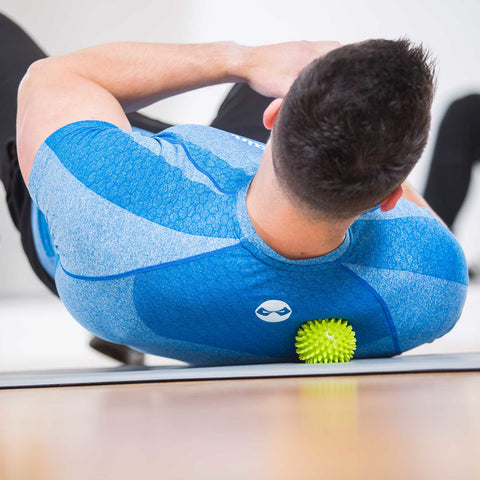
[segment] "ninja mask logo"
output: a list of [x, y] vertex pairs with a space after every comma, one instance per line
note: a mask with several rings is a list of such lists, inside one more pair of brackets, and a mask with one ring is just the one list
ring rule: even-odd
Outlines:
[[259, 305], [255, 311], [256, 316], [260, 319], [267, 322], [278, 322], [286, 320], [290, 317], [292, 311], [288, 304], [280, 300], [268, 300]]

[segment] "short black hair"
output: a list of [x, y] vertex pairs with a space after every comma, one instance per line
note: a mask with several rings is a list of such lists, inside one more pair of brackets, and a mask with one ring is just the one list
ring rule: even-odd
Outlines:
[[434, 63], [423, 46], [413, 46], [408, 39], [393, 40], [375, 39], [340, 47], [313, 61], [298, 76], [286, 96], [275, 121], [272, 133], [272, 156], [275, 173], [279, 183], [293, 199], [306, 206], [316, 215], [333, 219], [347, 219], [373, 208], [394, 192], [406, 178], [420, 157], [426, 144], [430, 127], [431, 107], [434, 91]]

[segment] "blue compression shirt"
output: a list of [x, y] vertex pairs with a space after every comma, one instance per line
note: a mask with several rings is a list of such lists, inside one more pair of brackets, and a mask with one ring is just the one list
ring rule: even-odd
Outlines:
[[290, 260], [276, 253], [256, 234], [245, 207], [246, 192], [261, 160], [264, 144], [209, 127], [188, 125], [174, 127], [152, 136], [124, 130], [102, 121], [80, 121], [57, 130], [41, 145], [31, 172], [29, 189], [36, 206], [32, 205], [32, 224], [36, 249], [42, 265], [55, 280], [60, 297], [74, 318], [96, 336], [146, 352], [200, 364], [224, 364], [298, 361], [294, 347], [296, 331], [304, 321], [321, 318], [344, 318], [353, 326], [357, 339], [355, 358], [392, 356], [448, 333], [459, 318], [466, 296], [468, 279], [464, 253], [450, 232], [426, 210], [402, 198], [395, 209], [386, 213], [376, 209], [364, 214], [352, 224], [341, 247], [324, 256], [306, 260]]

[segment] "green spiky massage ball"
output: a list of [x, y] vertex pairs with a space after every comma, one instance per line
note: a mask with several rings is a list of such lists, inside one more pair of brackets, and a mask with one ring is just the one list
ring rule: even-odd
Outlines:
[[339, 319], [323, 319], [319, 320], [312, 320], [302, 324], [297, 333], [295, 347], [300, 359], [308, 363], [327, 363], [348, 362], [352, 358], [356, 348], [356, 342], [355, 333], [352, 328], [345, 320]]

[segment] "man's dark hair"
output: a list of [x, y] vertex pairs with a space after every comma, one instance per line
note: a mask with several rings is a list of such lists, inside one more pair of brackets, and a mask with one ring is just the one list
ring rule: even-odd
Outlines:
[[434, 90], [434, 68], [426, 51], [404, 39], [396, 41], [379, 39], [343, 46], [314, 61], [305, 68], [294, 82], [281, 107], [272, 131], [272, 154], [275, 173], [280, 185], [296, 200], [305, 205], [316, 215], [332, 219], [346, 219], [359, 214], [379, 204], [404, 181], [420, 157], [427, 141], [430, 124], [430, 113]]

